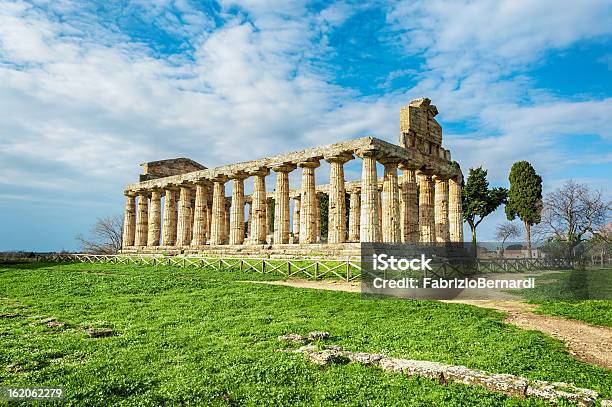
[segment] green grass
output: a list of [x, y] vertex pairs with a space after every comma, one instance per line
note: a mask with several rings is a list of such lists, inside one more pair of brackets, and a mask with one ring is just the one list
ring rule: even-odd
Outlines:
[[[385, 353], [389, 355], [464, 365], [493, 372], [517, 374], [533, 379], [568, 382], [599, 391], [604, 397], [612, 398], [612, 372], [574, 360], [563, 349], [563, 344], [538, 332], [521, 330], [503, 323], [504, 314], [459, 304], [394, 299], [362, 300], [359, 294], [244, 283], [238, 280], [275, 279], [279, 276], [244, 272], [181, 268], [78, 264], [25, 264], [0, 267], [0, 314], [19, 313], [17, 318], [0, 318], [0, 384], [5, 385], [64, 385], [68, 405], [341, 405], [547, 405], [540, 400], [511, 398], [473, 387], [456, 384], [442, 386], [431, 380], [385, 373], [378, 369], [354, 364], [321, 368], [305, 361], [302, 356], [274, 351], [282, 346], [276, 339], [278, 335], [323, 330], [331, 332], [330, 343], [341, 344], [348, 350]], [[91, 340], [80, 327], [112, 327], [118, 335]], [[66, 328], [49, 328], [40, 320], [51, 316], [68, 324]]]
[[536, 277], [536, 289], [521, 290], [522, 297], [532, 303], [541, 304], [535, 312], [545, 314], [580, 320], [592, 324], [612, 327], [612, 276], [612, 270], [600, 268], [582, 270], [567, 270], [549, 274], [544, 274]]

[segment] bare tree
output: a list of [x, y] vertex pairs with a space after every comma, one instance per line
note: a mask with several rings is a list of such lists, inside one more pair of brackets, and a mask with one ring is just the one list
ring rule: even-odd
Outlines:
[[564, 244], [567, 259], [571, 258], [575, 247], [591, 237], [598, 235], [598, 231], [606, 224], [610, 216], [612, 204], [603, 200], [601, 191], [591, 189], [586, 185], [569, 180], [560, 188], [545, 195], [543, 204], [542, 221], [542, 231], [555, 240]]
[[81, 234], [77, 235], [76, 239], [81, 245], [83, 252], [97, 254], [116, 254], [121, 248], [122, 244], [123, 220], [121, 216], [110, 216], [112, 217], [98, 218], [90, 232], [91, 237], [85, 237]]
[[504, 247], [505, 243], [508, 239], [512, 239], [517, 238], [521, 236], [521, 232], [519, 226], [512, 222], [504, 222], [504, 223], [497, 224], [495, 238], [501, 241], [501, 248], [500, 257], [504, 258]]

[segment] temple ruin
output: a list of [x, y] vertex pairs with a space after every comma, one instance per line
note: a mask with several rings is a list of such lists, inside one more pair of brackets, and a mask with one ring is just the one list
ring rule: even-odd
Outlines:
[[[442, 148], [442, 128], [434, 118], [438, 111], [428, 98], [415, 99], [400, 110], [400, 144], [395, 145], [373, 137], [366, 137], [209, 169], [187, 158], [156, 161], [143, 164], [144, 170], [139, 182], [127, 186], [124, 193], [126, 197], [122, 253], [274, 255], [304, 256], [349, 255], [357, 253], [361, 242], [415, 243], [420, 242], [462, 242], [461, 171], [451, 160], [450, 151]], [[357, 181], [345, 181], [344, 165], [357, 157], [361, 159], [362, 177]], [[321, 236], [321, 220], [319, 200], [324, 193], [328, 196], [327, 236]], [[330, 164], [329, 185], [316, 185], [316, 173], [322, 160]], [[301, 170], [301, 186], [297, 189], [289, 189], [289, 173]], [[244, 193], [245, 179], [253, 176], [253, 192], [249, 196]], [[272, 172], [276, 174], [274, 191], [267, 192], [267, 180]], [[377, 162], [384, 168], [382, 179], [378, 178]], [[226, 196], [226, 185], [231, 182], [231, 196]]]

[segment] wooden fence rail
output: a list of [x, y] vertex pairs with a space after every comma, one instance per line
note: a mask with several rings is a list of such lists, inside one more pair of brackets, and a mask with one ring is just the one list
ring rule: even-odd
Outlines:
[[351, 281], [358, 279], [361, 275], [361, 262], [359, 257], [352, 257], [332, 259], [328, 258], [286, 259], [278, 258], [228, 257], [198, 256], [164, 256], [142, 255], [105, 255], [83, 254], [49, 254], [23, 257], [19, 259], [31, 261], [101, 263], [114, 264], [153, 266], [165, 266], [203, 268], [211, 268], [217, 270], [230, 270], [250, 271], [261, 273], [277, 273], [290, 277], [302, 277], [314, 279], [335, 278]]

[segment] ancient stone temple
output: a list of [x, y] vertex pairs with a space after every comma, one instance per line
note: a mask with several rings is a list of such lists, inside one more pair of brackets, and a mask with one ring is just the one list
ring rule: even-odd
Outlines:
[[[366, 137], [209, 169], [187, 158], [156, 161], [143, 164], [144, 170], [139, 183], [127, 185], [122, 253], [132, 253], [272, 255], [354, 255], [362, 242], [416, 243], [421, 242], [462, 242], [461, 171], [451, 160], [450, 151], [442, 147], [442, 128], [435, 119], [438, 110], [425, 98], [415, 100], [400, 110], [400, 143], [396, 145], [376, 138]], [[344, 174], [345, 164], [354, 159], [361, 159], [361, 180], [347, 181]], [[330, 164], [329, 185], [317, 185], [316, 178], [322, 160]], [[327, 234], [322, 236], [320, 198], [327, 196]], [[289, 188], [289, 174], [294, 171], [301, 172], [301, 185], [297, 188]], [[253, 192], [245, 195], [245, 180], [253, 178]]]

